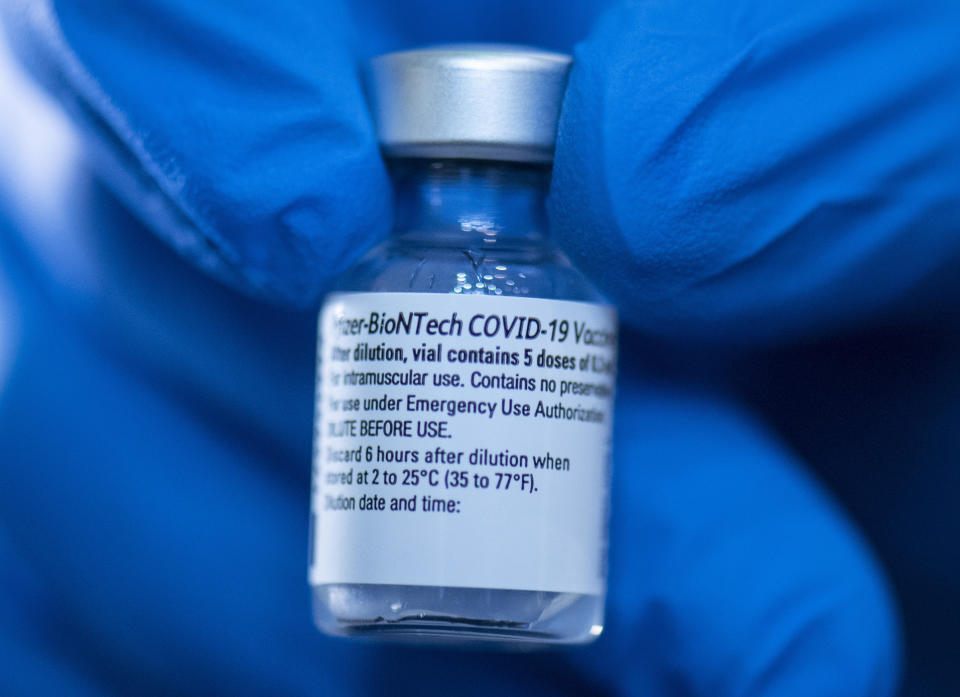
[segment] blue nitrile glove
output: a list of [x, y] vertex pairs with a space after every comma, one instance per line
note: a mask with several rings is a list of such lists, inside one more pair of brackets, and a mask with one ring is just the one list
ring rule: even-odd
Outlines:
[[[960, 89], [960, 4], [949, 0], [766, 2], [757, 1], [679, 3], [662, 1], [628, 3], [605, 14], [587, 40], [578, 46], [560, 128], [553, 192], [554, 223], [564, 246], [594, 275], [630, 321], [648, 332], [730, 344], [782, 340], [874, 321], [896, 304], [915, 317], [926, 301], [954, 301], [960, 293], [957, 265], [960, 260]], [[947, 299], [939, 285], [924, 296], [916, 287], [937, 272], [955, 278]]]
[[[757, 355], [742, 346], [825, 335], [856, 322], [924, 317], [917, 299], [934, 297], [940, 314], [957, 311], [957, 292], [932, 272], [957, 276], [957, 139], [951, 88], [960, 75], [948, 8], [927, 4], [759, 3], [719, 8], [641, 3], [611, 10], [580, 47], [561, 126], [552, 213], [564, 243], [623, 309], [625, 323], [657, 339], [627, 334], [621, 355], [608, 630], [594, 647], [544, 655], [498, 656], [374, 647], [323, 638], [310, 625], [305, 573], [314, 317], [251, 300], [198, 273], [144, 232], [72, 157], [77, 140], [66, 137], [26, 158], [13, 120], [3, 125], [0, 249], [0, 556], [0, 686], [9, 694], [463, 694], [888, 695], [896, 684], [900, 641], [885, 581], [860, 535], [799, 462], [840, 465], [830, 482], [847, 495], [894, 575], [906, 614], [908, 639], [925, 650], [907, 688], [950, 687], [936, 653], [952, 611], [941, 589], [958, 575], [957, 561], [923, 521], [932, 509], [957, 528], [941, 506], [960, 444], [950, 437], [960, 387], [949, 330], [929, 330], [909, 343], [893, 333], [844, 340], [849, 360], [823, 344]], [[199, 267], [237, 288], [271, 301], [310, 307], [331, 277], [389, 226], [386, 185], [356, 78], [356, 55], [433, 40], [523, 40], [565, 49], [587, 26], [588, 8], [526, 2], [469, 5], [365, 3], [354, 7], [354, 35], [344, 11], [329, 3], [55, 3], [22, 2], [7, 8], [8, 28], [25, 63], [68, 108], [96, 171], [136, 216]], [[886, 350], [908, 358], [908, 367], [875, 359]], [[813, 399], [805, 384], [829, 391]]]

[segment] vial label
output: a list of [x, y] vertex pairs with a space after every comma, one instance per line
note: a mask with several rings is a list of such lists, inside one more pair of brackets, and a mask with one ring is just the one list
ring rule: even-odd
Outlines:
[[616, 358], [616, 317], [612, 308], [580, 302], [508, 297], [414, 293], [346, 293], [329, 297], [321, 312], [313, 486], [311, 584], [350, 583], [486, 588], [600, 594], [604, 587], [611, 428]]

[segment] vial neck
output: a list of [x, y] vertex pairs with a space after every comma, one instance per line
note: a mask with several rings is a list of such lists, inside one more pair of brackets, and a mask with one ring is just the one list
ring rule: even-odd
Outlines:
[[547, 221], [545, 204], [550, 175], [550, 166], [473, 160], [394, 160], [389, 164], [395, 191], [395, 217], [394, 236], [409, 241], [437, 244], [497, 246], [514, 246], [543, 242], [547, 232]]

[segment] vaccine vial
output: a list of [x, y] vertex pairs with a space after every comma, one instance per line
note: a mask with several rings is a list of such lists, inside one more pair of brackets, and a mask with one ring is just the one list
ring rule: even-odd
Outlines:
[[617, 344], [616, 315], [591, 284], [551, 242], [545, 208], [559, 110], [570, 62], [566, 56], [525, 48], [470, 45], [400, 52], [374, 58], [371, 69], [371, 98], [378, 134], [396, 192], [393, 233], [342, 276], [320, 312], [309, 573], [316, 625], [329, 634], [438, 642], [556, 644], [587, 643], [603, 631], [612, 414]]

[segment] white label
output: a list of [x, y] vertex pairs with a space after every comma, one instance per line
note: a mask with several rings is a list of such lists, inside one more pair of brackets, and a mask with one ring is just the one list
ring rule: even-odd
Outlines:
[[487, 588], [602, 594], [605, 580], [609, 462], [616, 355], [616, 317], [612, 308], [579, 302], [493, 296], [416, 293], [351, 293], [330, 296], [321, 311], [310, 576], [312, 584], [355, 583]]

